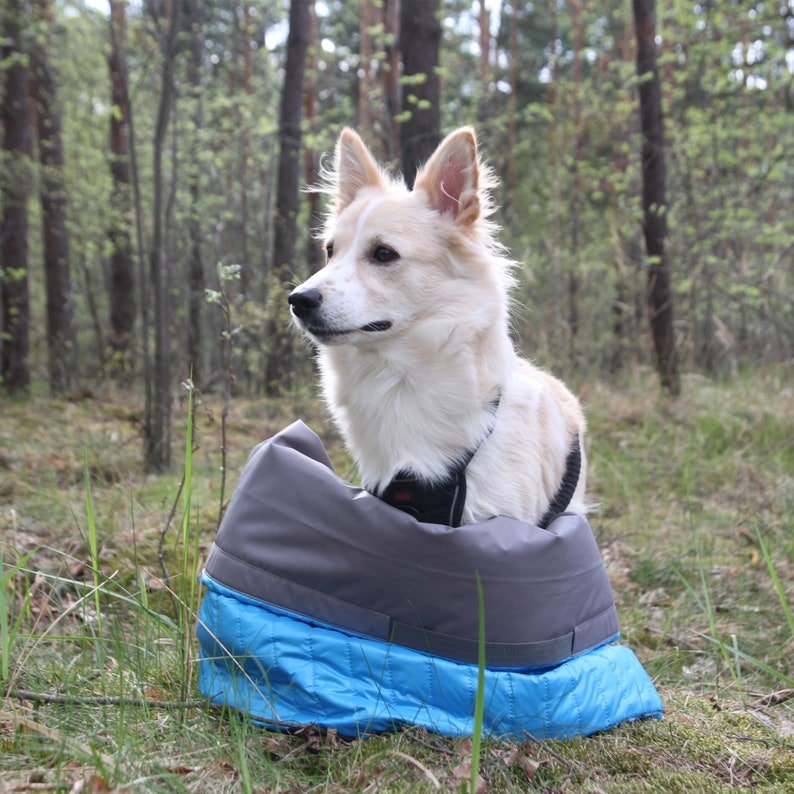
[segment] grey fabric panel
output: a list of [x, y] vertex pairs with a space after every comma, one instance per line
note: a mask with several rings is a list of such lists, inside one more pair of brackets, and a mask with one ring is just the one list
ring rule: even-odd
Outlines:
[[[572, 656], [574, 632], [572, 631], [562, 637], [533, 643], [501, 643], [485, 642], [486, 666], [491, 667], [529, 667], [550, 665]], [[435, 655], [474, 664], [478, 663], [479, 644], [478, 640], [451, 636], [425, 630], [421, 628], [394, 622], [389, 640], [398, 644]]]
[[604, 638], [613, 637], [619, 630], [619, 621], [616, 608], [614, 604], [602, 613], [575, 627], [572, 649], [573, 655], [577, 655], [603, 642]]
[[[470, 641], [478, 638], [478, 605], [474, 572], [479, 572], [483, 584], [486, 618], [486, 643], [520, 645], [557, 640], [574, 632], [573, 653], [600, 643], [618, 632], [611, 589], [588, 522], [582, 515], [562, 514], [546, 530], [504, 517], [456, 528], [419, 522], [368, 493], [341, 480], [332, 470], [320, 439], [300, 421], [253, 450], [215, 540], [216, 546], [228, 556], [214, 553], [207, 563], [206, 572], [218, 581], [246, 593], [239, 583], [246, 581], [253, 597], [269, 601], [273, 596], [273, 576], [335, 598], [341, 603], [366, 610], [355, 618], [340, 605], [337, 615], [329, 615], [327, 600], [318, 619], [367, 634], [365, 614], [386, 615], [396, 624]], [[303, 605], [286, 607], [312, 616], [302, 594], [294, 598]], [[241, 574], [246, 565], [273, 575], [257, 580], [255, 573]]]
[[390, 617], [341, 600], [332, 596], [279, 576], [237, 558], [213, 544], [210, 550], [205, 568], [216, 579], [253, 598], [329, 623], [351, 629], [378, 639], [388, 640], [390, 629]]

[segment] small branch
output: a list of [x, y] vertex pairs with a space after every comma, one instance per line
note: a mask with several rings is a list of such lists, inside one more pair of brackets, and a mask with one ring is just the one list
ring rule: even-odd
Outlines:
[[232, 374], [232, 336], [231, 309], [223, 281], [221, 281], [222, 307], [225, 325], [223, 353], [224, 382], [223, 397], [223, 404], [221, 416], [221, 477], [218, 515], [216, 529], [220, 528], [225, 511], [225, 494], [227, 471], [227, 421], [231, 394]]
[[[152, 698], [142, 698], [111, 696], [79, 696], [49, 693], [40, 693], [29, 690], [14, 688], [7, 693], [7, 697], [38, 703], [62, 705], [91, 706], [118, 706], [138, 708], [151, 708], [167, 710], [183, 710], [205, 708], [217, 710], [228, 710], [228, 706], [214, 703], [209, 699], [200, 699], [189, 701], [163, 701]], [[281, 729], [294, 733], [307, 730], [319, 734], [325, 734], [326, 730], [319, 726], [307, 723], [288, 722], [256, 715], [255, 720], [264, 726]]]
[[[184, 471], [177, 491], [177, 492], [172, 504], [167, 520], [159, 535], [157, 554], [158, 561], [163, 577], [164, 582], [170, 582], [170, 575], [166, 564], [164, 547], [165, 539], [173, 520], [180, 499], [184, 488], [185, 480]], [[179, 608], [175, 599], [169, 588], [169, 593], [171, 593], [175, 608]]]
[[35, 692], [23, 689], [13, 689], [7, 694], [16, 699], [43, 703], [63, 705], [107, 705], [144, 708], [148, 707], [172, 710], [200, 708], [208, 705], [208, 701], [203, 699], [191, 701], [162, 701], [152, 698], [141, 698], [110, 696], [78, 696]]

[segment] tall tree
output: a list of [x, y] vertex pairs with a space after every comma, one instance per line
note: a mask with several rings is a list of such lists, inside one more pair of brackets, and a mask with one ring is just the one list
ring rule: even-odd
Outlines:
[[387, 115], [387, 125], [384, 148], [386, 159], [395, 162], [400, 156], [400, 131], [398, 118], [400, 113], [401, 99], [400, 72], [400, 47], [399, 40], [400, 30], [401, 0], [382, 0], [382, 22], [384, 33], [384, 48], [385, 54], [382, 73], [384, 98]]
[[665, 243], [667, 235], [667, 212], [664, 144], [664, 124], [661, 89], [657, 63], [655, 0], [633, 0], [637, 45], [637, 68], [639, 79], [640, 110], [642, 134], [643, 226], [648, 262], [648, 276], [646, 298], [658, 372], [663, 389], [674, 396], [680, 392], [680, 385], [673, 322], [673, 301], [669, 264], [665, 257]]
[[483, 122], [488, 118], [488, 108], [489, 86], [491, 78], [491, 66], [490, 62], [491, 46], [491, 19], [490, 12], [485, 0], [480, 0], [478, 20], [479, 38], [479, 69], [480, 97], [478, 105], [478, 121]]
[[204, 299], [205, 280], [201, 250], [202, 232], [200, 198], [200, 183], [201, 167], [199, 161], [200, 146], [199, 141], [203, 112], [201, 90], [201, 74], [203, 43], [202, 28], [203, 21], [202, 4], [197, 2], [191, 5], [190, 32], [190, 52], [187, 70], [187, 81], [190, 87], [194, 105], [192, 138], [188, 182], [188, 190], [190, 198], [188, 222], [189, 246], [189, 273], [187, 351], [188, 362], [191, 369], [193, 382], [200, 385], [204, 374], [202, 364], [202, 337], [201, 318]]
[[132, 358], [136, 310], [135, 289], [135, 270], [131, 238], [132, 206], [131, 197], [130, 150], [128, 128], [128, 110], [126, 101], [124, 55], [126, 36], [125, 3], [112, 1], [110, 23], [114, 32], [111, 38], [111, 47], [108, 57], [111, 86], [110, 145], [110, 166], [113, 184], [111, 197], [112, 211], [110, 220], [109, 241], [111, 246], [110, 263], [109, 339], [113, 354], [112, 367], [118, 373], [128, 372], [132, 364]]
[[150, 277], [154, 303], [155, 338], [154, 393], [152, 422], [146, 435], [146, 460], [149, 467], [155, 470], [166, 469], [170, 463], [171, 389], [170, 333], [168, 311], [169, 299], [163, 264], [164, 218], [163, 193], [163, 153], [174, 97], [174, 76], [180, 5], [179, 0], [169, 0], [165, 5], [167, 16], [167, 25], [161, 48], [163, 56], [160, 94], [156, 126], [153, 144], [153, 204], [152, 235], [150, 255]]
[[[375, 141], [374, 131], [375, 125], [375, 94], [377, 90], [378, 83], [376, 71], [373, 65], [374, 57], [374, 35], [378, 21], [378, 16], [375, 4], [376, 0], [361, 0], [360, 23], [360, 41], [358, 79], [358, 114], [357, 127], [360, 134], [373, 145]], [[380, 155], [380, 147], [375, 145], [375, 151]]]
[[292, 363], [292, 348], [288, 325], [289, 321], [286, 309], [289, 284], [294, 281], [294, 271], [299, 200], [301, 133], [305, 64], [309, 41], [311, 0], [291, 0], [284, 81], [282, 86], [279, 123], [279, 140], [280, 144], [274, 229], [274, 245], [268, 302], [270, 307], [268, 351], [266, 370], [266, 390], [270, 395], [284, 390]]
[[67, 391], [72, 384], [76, 366], [75, 342], [73, 328], [73, 304], [66, 211], [66, 191], [60, 114], [55, 77], [47, 55], [53, 22], [51, 0], [36, 0], [36, 14], [39, 25], [32, 48], [32, 84], [39, 145], [39, 157], [41, 168], [39, 184], [41, 205], [46, 295], [47, 333], [49, 360], [49, 377], [51, 390], [57, 394]]
[[402, 169], [407, 185], [412, 188], [418, 168], [434, 151], [441, 139], [440, 126], [440, 81], [438, 72], [441, 31], [439, 0], [401, 0], [400, 37], [403, 65], [401, 126], [400, 130]]
[[[240, 287], [244, 294], [250, 294], [253, 274], [249, 242], [249, 168], [250, 154], [252, 78], [253, 72], [251, 41], [252, 5], [244, 1], [239, 10], [239, 22], [237, 26], [240, 61], [239, 78], [239, 87], [242, 91], [243, 101], [235, 102], [239, 131], [238, 172], [239, 205], [237, 231], [237, 247], [239, 252], [236, 259], [237, 263], [241, 264]], [[198, 14], [202, 3], [195, 3], [194, 6], [199, 7]]]
[[[318, 44], [317, 27], [318, 29], [316, 10], [313, 3], [310, 11], [308, 71], [304, 91], [304, 111], [305, 125], [311, 140], [316, 136], [317, 72], [316, 65]], [[309, 224], [309, 232], [307, 240], [307, 250], [305, 259], [309, 272], [314, 272], [322, 266], [324, 254], [315, 237], [322, 225], [322, 216], [319, 191], [309, 190], [307, 197]], [[317, 152], [310, 143], [304, 146], [304, 177], [306, 186], [317, 185], [320, 176], [319, 157]]]
[[29, 294], [28, 285], [27, 210], [26, 206], [29, 181], [29, 126], [27, 105], [29, 81], [26, 55], [22, 37], [22, 27], [25, 4], [19, 0], [7, 0], [5, 6], [3, 56], [5, 76], [5, 91], [2, 107], [3, 137], [3, 180], [2, 184], [3, 204], [2, 224], [0, 228], [0, 266], [2, 270], [2, 325], [0, 336], [0, 375], [3, 385], [11, 392], [24, 392], [29, 389], [30, 375], [28, 358], [29, 346]]
[[581, 174], [582, 146], [583, 65], [585, 34], [581, 0], [571, 0], [573, 45], [572, 82], [573, 104], [572, 113], [573, 141], [571, 165], [572, 179], [570, 194], [571, 240], [571, 259], [568, 277], [568, 307], [569, 355], [571, 366], [577, 366], [577, 346], [580, 320], [579, 287], [581, 268], [581, 248], [583, 203]]
[[520, 60], [518, 49], [519, 0], [511, 0], [509, 15], [508, 50], [508, 74], [510, 91], [508, 101], [507, 168], [505, 190], [505, 204], [509, 206], [511, 211], [516, 185], [516, 151], [518, 120], [518, 95], [518, 75]]

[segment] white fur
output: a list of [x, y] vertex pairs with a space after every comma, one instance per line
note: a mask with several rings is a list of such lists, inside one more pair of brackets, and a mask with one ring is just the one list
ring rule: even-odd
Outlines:
[[[327, 265], [295, 290], [318, 289], [322, 296], [320, 318], [325, 327], [339, 330], [339, 336], [309, 338], [318, 344], [323, 390], [331, 412], [359, 466], [365, 487], [378, 492], [402, 469], [431, 481], [443, 479], [456, 458], [481, 444], [467, 469], [467, 497], [463, 520], [467, 524], [501, 514], [533, 523], [542, 517], [561, 482], [572, 441], [578, 435], [583, 444], [585, 421], [578, 401], [558, 379], [518, 357], [508, 336], [508, 299], [512, 267], [489, 224], [491, 174], [478, 160], [474, 132], [464, 127], [447, 137], [419, 174], [413, 192], [381, 171], [355, 132], [344, 130], [337, 145], [335, 170], [328, 179], [334, 206], [326, 228], [326, 242], [333, 242], [334, 252]], [[586, 469], [583, 456], [582, 473], [569, 510], [583, 512]], [[372, 252], [379, 243], [399, 253], [399, 259], [384, 265], [373, 260]], [[363, 330], [369, 323], [390, 321], [389, 330]], [[495, 418], [490, 404], [498, 394], [502, 397]]]

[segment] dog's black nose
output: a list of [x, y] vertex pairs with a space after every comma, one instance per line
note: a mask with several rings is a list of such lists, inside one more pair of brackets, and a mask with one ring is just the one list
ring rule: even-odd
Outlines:
[[303, 319], [315, 311], [321, 304], [323, 299], [320, 291], [316, 289], [308, 289], [303, 291], [293, 291], [288, 297], [288, 301], [297, 317]]

